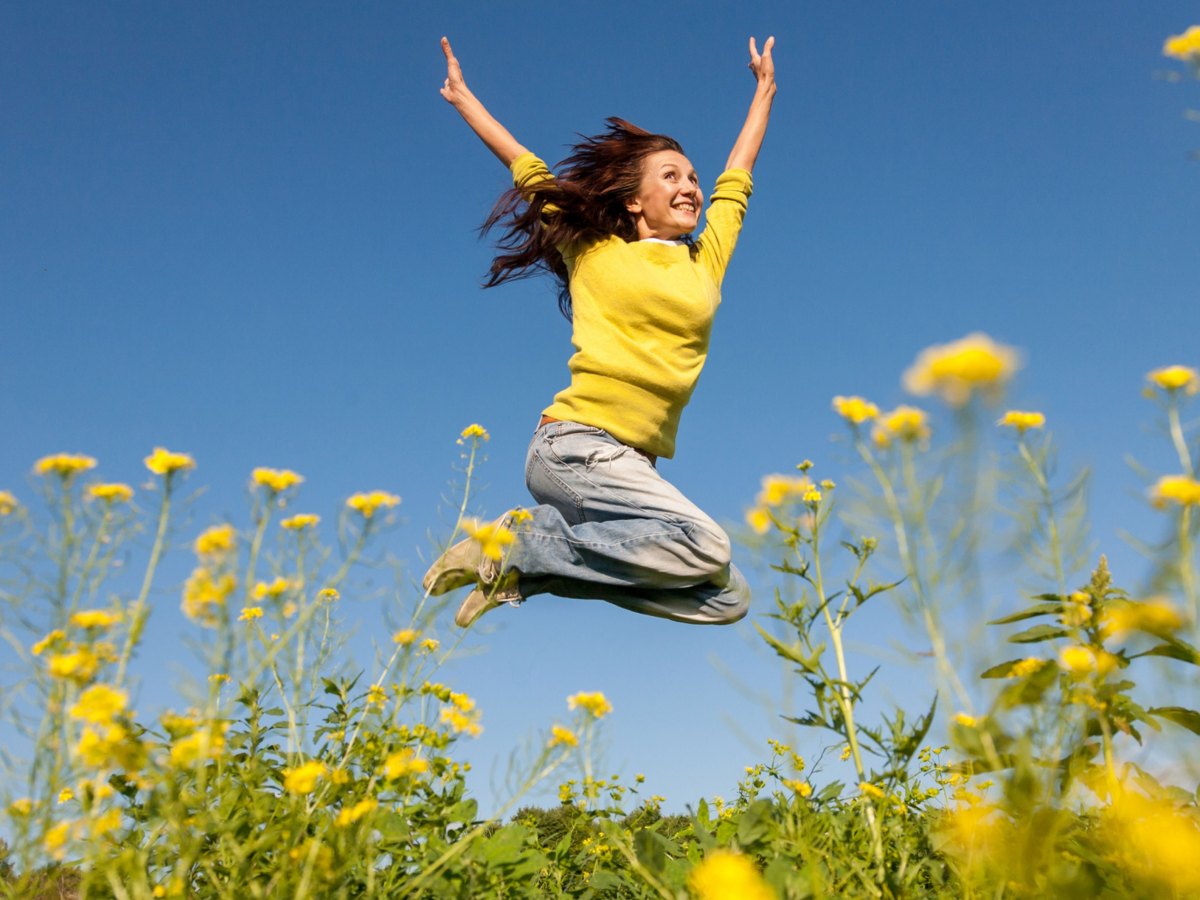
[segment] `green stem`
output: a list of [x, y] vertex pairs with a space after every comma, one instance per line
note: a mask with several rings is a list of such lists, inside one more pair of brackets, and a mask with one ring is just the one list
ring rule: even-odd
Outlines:
[[134, 648], [140, 639], [148, 614], [147, 604], [149, 592], [160, 560], [164, 551], [168, 523], [174, 472], [169, 472], [163, 476], [163, 492], [153, 546], [138, 596], [129, 613], [130, 622], [126, 640], [119, 662], [115, 684], [118, 688], [123, 684], [126, 671]]
[[[814, 575], [813, 584], [817, 594], [817, 599], [834, 647], [839, 679], [836, 696], [841, 709], [847, 739], [860, 784], [866, 781], [865, 768], [862, 761], [854, 715], [854, 699], [850, 692], [848, 672], [841, 635], [844, 618], [841, 613], [835, 618], [831, 612], [824, 587], [819, 544], [821, 519], [814, 509], [811, 543]], [[874, 804], [868, 799], [865, 809], [872, 835], [874, 853], [880, 880], [884, 878], [884, 860], [881, 829], [875, 811]]]
[[1168, 402], [1168, 418], [1171, 437], [1176, 451], [1185, 474], [1194, 478], [1195, 474], [1189, 449], [1183, 431], [1179, 413], [1178, 400], [1175, 392], [1171, 392]]
[[1055, 582], [1058, 595], [1063, 596], [1066, 592], [1066, 587], [1061, 545], [1055, 513], [1053, 496], [1044, 470], [1029, 450], [1024, 434], [1020, 433], [1018, 439], [1018, 449], [1029, 470], [1033, 476], [1038, 487], [1044, 512], [1055, 575]]
[[1193, 623], [1197, 621], [1197, 596], [1193, 563], [1193, 556], [1190, 521], [1193, 507], [1185, 505], [1180, 512], [1178, 537], [1179, 547], [1179, 574], [1190, 616]]

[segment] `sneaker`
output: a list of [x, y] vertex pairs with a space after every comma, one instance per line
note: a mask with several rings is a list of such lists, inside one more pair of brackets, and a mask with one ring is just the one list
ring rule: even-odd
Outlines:
[[481, 584], [469, 593], [460, 606], [455, 616], [455, 624], [465, 629], [484, 614], [505, 603], [518, 604], [523, 600], [517, 588], [519, 573], [515, 570], [508, 570], [493, 584]]
[[460, 627], [466, 628], [484, 614], [500, 605], [503, 601], [496, 599], [494, 591], [486, 591], [478, 587], [469, 593], [460, 606], [455, 616], [455, 624]]
[[428, 594], [438, 596], [465, 585], [478, 582], [480, 578], [480, 569], [485, 559], [480, 543], [472, 538], [467, 538], [452, 546], [436, 560], [423, 577], [423, 587]]

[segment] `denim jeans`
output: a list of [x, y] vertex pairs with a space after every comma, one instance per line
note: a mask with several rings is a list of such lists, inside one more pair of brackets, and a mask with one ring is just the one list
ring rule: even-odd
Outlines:
[[544, 592], [568, 598], [601, 599], [632, 611], [688, 623], [725, 624], [740, 620], [748, 610], [750, 593], [744, 577], [730, 562], [730, 539], [720, 527], [659, 474], [648, 458], [596, 427], [565, 421], [548, 423], [537, 430], [527, 453], [526, 483], [538, 505], [527, 510], [532, 519], [512, 527], [517, 537], [505, 564], [520, 573], [517, 591], [522, 599]]

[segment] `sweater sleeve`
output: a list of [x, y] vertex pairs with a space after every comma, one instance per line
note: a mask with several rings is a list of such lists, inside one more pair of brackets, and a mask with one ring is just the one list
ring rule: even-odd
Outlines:
[[[531, 185], [554, 181], [554, 177], [545, 162], [530, 151], [517, 157], [512, 163], [510, 169], [513, 176], [514, 186], [519, 190]], [[547, 212], [557, 211], [555, 207], [548, 207]]]
[[719, 287], [737, 242], [753, 185], [751, 174], [744, 169], [730, 169], [719, 176], [710, 199], [710, 204], [706, 212], [706, 227], [694, 244], [694, 252]]

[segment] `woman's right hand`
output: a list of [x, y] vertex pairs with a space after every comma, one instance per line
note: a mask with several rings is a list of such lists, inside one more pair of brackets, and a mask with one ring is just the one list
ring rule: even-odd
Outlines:
[[440, 91], [441, 95], [451, 104], [457, 106], [471, 97], [462, 74], [461, 67], [453, 52], [448, 38], [444, 36], [441, 39], [441, 46], [447, 62], [447, 77]]

